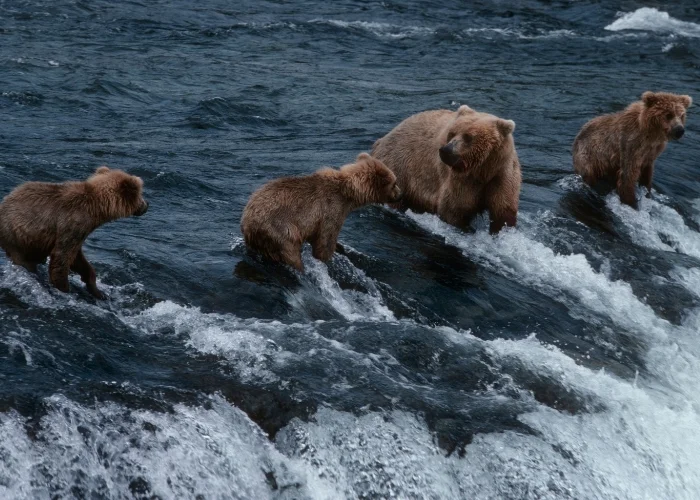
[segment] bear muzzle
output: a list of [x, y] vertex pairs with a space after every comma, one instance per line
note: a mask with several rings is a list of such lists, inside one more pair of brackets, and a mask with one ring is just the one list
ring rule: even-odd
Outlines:
[[454, 168], [459, 166], [461, 163], [461, 158], [459, 154], [455, 151], [454, 144], [448, 143], [439, 149], [439, 153], [441, 161], [447, 165]]
[[136, 216], [141, 216], [145, 214], [148, 211], [149, 205], [148, 201], [143, 200], [142, 201], [138, 208], [134, 213], [133, 215]]
[[685, 129], [682, 125], [678, 125], [674, 127], [673, 127], [670, 132], [670, 137], [674, 140], [679, 140], [684, 134]]

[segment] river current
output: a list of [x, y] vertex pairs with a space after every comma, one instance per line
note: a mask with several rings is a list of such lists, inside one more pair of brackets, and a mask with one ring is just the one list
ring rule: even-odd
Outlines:
[[[151, 208], [144, 217], [116, 221], [94, 232], [83, 247], [109, 300], [94, 301], [74, 275], [70, 295], [49, 288], [45, 265], [36, 277], [0, 258], [0, 498], [148, 498], [335, 499], [341, 498], [618, 499], [700, 499], [700, 141], [700, 115], [691, 107], [685, 137], [669, 145], [656, 164], [653, 198], [642, 198], [639, 212], [589, 191], [573, 173], [570, 148], [578, 129], [593, 116], [619, 110], [648, 90], [690, 94], [700, 103], [700, 9], [696, 2], [576, 1], [375, 2], [171, 1], [0, 0], [0, 197], [23, 181], [83, 179], [102, 163], [141, 176]], [[371, 206], [350, 214], [339, 239], [348, 251], [323, 265], [305, 251], [305, 274], [266, 264], [245, 252], [238, 224], [250, 192], [268, 180], [350, 162], [406, 116], [428, 109], [455, 109], [462, 104], [516, 121], [515, 142], [524, 171], [518, 227], [492, 237], [483, 218], [466, 234], [432, 216]]]

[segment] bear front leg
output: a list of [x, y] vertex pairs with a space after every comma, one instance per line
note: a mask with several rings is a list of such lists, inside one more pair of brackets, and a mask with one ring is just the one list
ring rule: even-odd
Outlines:
[[336, 249], [339, 230], [330, 229], [325, 227], [320, 230], [320, 234], [312, 241], [312, 253], [313, 257], [326, 263], [332, 256]]
[[647, 198], [651, 197], [652, 180], [653, 176], [654, 164], [653, 162], [642, 168], [641, 175], [638, 183], [647, 189]]
[[490, 234], [497, 234], [504, 226], [515, 227], [517, 223], [517, 217], [520, 188], [520, 182], [516, 182], [512, 179], [507, 179], [502, 182], [492, 185], [489, 191], [486, 199], [485, 206], [488, 210], [490, 221], [490, 225], [489, 230]]
[[640, 181], [644, 159], [640, 159], [637, 155], [637, 151], [631, 150], [630, 144], [626, 144], [621, 147], [620, 165], [620, 169], [617, 174], [617, 191], [621, 202], [630, 206], [638, 211], [638, 203], [636, 197], [636, 184]]
[[98, 289], [96, 283], [96, 274], [93, 268], [84, 255], [82, 248], [80, 248], [70, 268], [73, 271], [79, 274], [89, 293], [100, 300], [106, 299], [105, 294]]
[[621, 202], [628, 205], [638, 211], [638, 203], [636, 198], [635, 187], [635, 183], [628, 180], [621, 179], [618, 183], [617, 190]]
[[467, 210], [462, 213], [458, 213], [448, 212], [439, 213], [439, 217], [445, 222], [460, 229], [465, 232], [468, 232], [471, 228], [471, 224], [477, 214], [474, 210]]
[[57, 289], [65, 293], [69, 293], [69, 283], [68, 279], [71, 265], [75, 257], [76, 251], [75, 249], [67, 250], [57, 246], [52, 251], [50, 256], [49, 273], [50, 282]]
[[489, 230], [491, 234], [497, 234], [504, 226], [515, 227], [517, 222], [517, 208], [505, 207], [507, 208], [502, 208], [493, 210], [489, 210], [490, 218], [491, 218]]

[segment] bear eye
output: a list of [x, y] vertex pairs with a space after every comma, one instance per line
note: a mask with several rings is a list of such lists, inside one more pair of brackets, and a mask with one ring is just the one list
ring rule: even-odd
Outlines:
[[667, 113], [666, 115], [666, 119], [669, 120], [673, 119], [674, 115], [673, 113]]
[[447, 136], [447, 141], [448, 143], [454, 138], [456, 134], [453, 132], [449, 132]]
[[473, 136], [469, 134], [463, 134], [462, 139], [466, 144], [468, 144], [472, 142], [473, 138]]

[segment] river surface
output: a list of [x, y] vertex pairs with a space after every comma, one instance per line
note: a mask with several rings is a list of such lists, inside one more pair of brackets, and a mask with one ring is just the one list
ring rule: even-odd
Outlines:
[[[385, 2], [135, 1], [0, 0], [0, 197], [23, 181], [83, 179], [102, 163], [143, 177], [151, 207], [147, 216], [114, 222], [95, 231], [84, 247], [110, 300], [94, 301], [74, 275], [70, 295], [49, 288], [45, 265], [36, 277], [0, 258], [0, 498], [543, 499], [698, 499], [700, 491], [700, 115], [690, 108], [686, 134], [657, 160], [653, 198], [643, 198], [639, 212], [589, 191], [573, 173], [570, 148], [578, 129], [592, 116], [619, 110], [648, 90], [688, 93], [700, 103], [700, 8], [696, 2], [566, 1]], [[516, 121], [515, 141], [524, 172], [518, 227], [492, 238], [482, 217], [467, 234], [431, 216], [373, 206], [351, 213], [339, 238], [347, 252], [322, 265], [305, 250], [306, 274], [261, 262], [246, 252], [239, 229], [241, 212], [251, 192], [269, 179], [348, 163], [406, 116], [428, 109], [455, 108], [462, 104]]]

